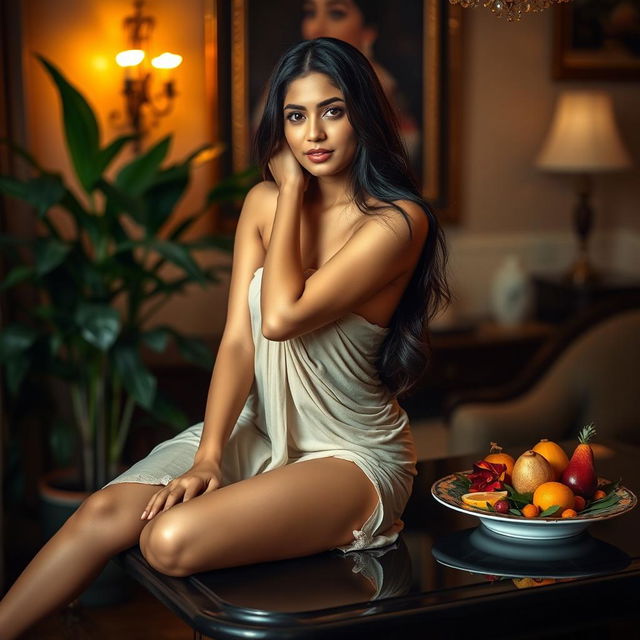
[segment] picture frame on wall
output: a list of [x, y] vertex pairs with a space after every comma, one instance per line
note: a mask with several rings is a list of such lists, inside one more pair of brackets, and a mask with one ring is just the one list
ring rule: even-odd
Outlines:
[[557, 80], [640, 80], [640, 0], [572, 0], [572, 2], [554, 7], [554, 40], [552, 62], [552, 77]]
[[[423, 195], [443, 221], [455, 223], [459, 220], [458, 194], [459, 170], [461, 19], [460, 8], [449, 5], [448, 0], [405, 0], [400, 11], [393, 0], [379, 2], [379, 12], [373, 25], [377, 35], [368, 55], [399, 118], [401, 135]], [[232, 171], [238, 173], [252, 164], [251, 139], [259, 121], [269, 75], [279, 57], [289, 46], [304, 39], [305, 23], [312, 19], [313, 0], [282, 0], [277, 3], [266, 3], [259, 0], [231, 0], [229, 20], [231, 36], [230, 49], [230, 101], [228, 121]]]

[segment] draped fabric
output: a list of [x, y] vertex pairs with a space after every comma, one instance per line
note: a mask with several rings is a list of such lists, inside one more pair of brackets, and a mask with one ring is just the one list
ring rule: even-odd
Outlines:
[[[270, 341], [261, 334], [260, 293], [263, 270], [261, 266], [254, 274], [248, 293], [255, 353], [255, 380], [223, 454], [223, 481], [230, 483], [288, 464], [330, 456], [352, 461], [368, 476], [378, 493], [378, 505], [361, 529], [354, 532], [353, 543], [339, 548], [344, 551], [380, 547], [394, 542], [403, 526], [400, 517], [409, 497], [415, 472], [415, 450], [406, 413], [382, 384], [375, 366], [376, 355], [388, 329], [379, 326], [354, 313], [349, 313], [336, 321], [307, 334], [284, 341]], [[157, 446], [150, 455], [112, 482], [136, 481], [165, 484], [188, 469], [193, 460], [202, 431], [202, 424], [197, 424], [172, 439]]]

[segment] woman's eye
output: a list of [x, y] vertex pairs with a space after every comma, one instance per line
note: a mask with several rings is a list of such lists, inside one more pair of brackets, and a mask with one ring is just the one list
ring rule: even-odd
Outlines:
[[325, 113], [328, 117], [335, 118], [336, 118], [340, 117], [343, 113], [344, 112], [342, 108], [338, 107], [330, 107]]
[[290, 112], [286, 117], [288, 121], [295, 123], [300, 122], [300, 121], [303, 117], [302, 113], [296, 112]]
[[340, 21], [346, 18], [347, 15], [346, 12], [339, 10], [330, 10], [329, 13], [330, 18], [335, 21]]

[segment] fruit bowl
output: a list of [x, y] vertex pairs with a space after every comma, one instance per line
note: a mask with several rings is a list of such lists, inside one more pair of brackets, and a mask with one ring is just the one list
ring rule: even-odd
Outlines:
[[[578, 535], [593, 523], [622, 515], [633, 508], [638, 500], [632, 491], [623, 486], [619, 486], [614, 490], [620, 499], [615, 505], [603, 510], [570, 518], [539, 517], [535, 518], [491, 512], [463, 503], [459, 497], [460, 493], [456, 483], [459, 475], [468, 475], [472, 471], [464, 471], [459, 473], [449, 475], [436, 481], [431, 488], [431, 493], [436, 500], [448, 508], [480, 518], [480, 524], [495, 533], [513, 538], [542, 540], [565, 538]], [[607, 480], [600, 478], [599, 485], [608, 484]]]

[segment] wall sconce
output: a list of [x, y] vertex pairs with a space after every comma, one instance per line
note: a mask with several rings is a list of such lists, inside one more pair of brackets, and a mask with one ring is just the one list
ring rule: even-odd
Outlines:
[[[136, 152], [140, 151], [142, 138], [155, 123], [157, 119], [166, 115], [171, 111], [176, 94], [174, 81], [170, 72], [181, 64], [182, 57], [176, 54], [165, 52], [153, 58], [149, 56], [151, 35], [155, 24], [153, 16], [143, 15], [144, 0], [134, 0], [134, 13], [123, 20], [123, 27], [126, 33], [129, 48], [118, 53], [115, 58], [117, 63], [125, 72], [122, 94], [125, 98], [126, 124], [132, 128], [137, 137], [133, 147]], [[154, 95], [152, 91], [153, 77], [159, 75], [162, 82], [162, 89]], [[117, 112], [112, 112], [109, 117], [115, 127], [124, 118]]]

